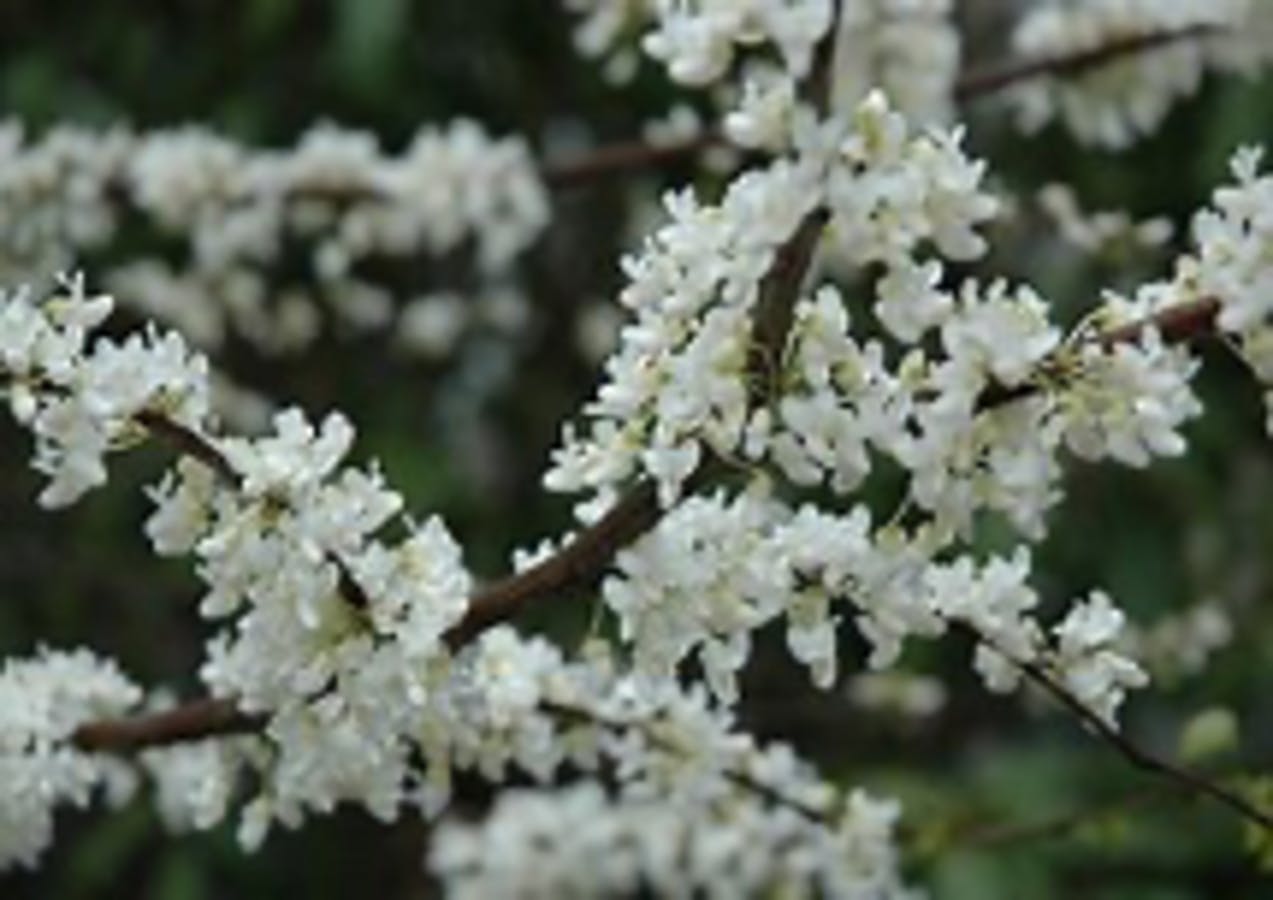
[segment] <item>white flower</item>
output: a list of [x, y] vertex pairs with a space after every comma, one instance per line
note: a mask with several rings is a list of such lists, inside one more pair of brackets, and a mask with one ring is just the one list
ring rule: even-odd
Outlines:
[[334, 471], [350, 449], [354, 435], [353, 428], [341, 413], [329, 414], [318, 431], [309, 424], [300, 410], [292, 408], [276, 414], [273, 421], [276, 436], [255, 440], [235, 438], [223, 441], [220, 448], [241, 480], [244, 493], [252, 497], [275, 495], [285, 498], [298, 498]]
[[1059, 671], [1066, 687], [1077, 700], [1107, 723], [1113, 725], [1117, 711], [1128, 689], [1143, 687], [1148, 683], [1148, 676], [1137, 663], [1120, 652], [1115, 646], [1123, 634], [1125, 616], [1102, 591], [1094, 591], [1087, 600], [1073, 606], [1065, 617], [1054, 629], [1057, 640], [1056, 656], [1054, 664]]
[[7, 660], [0, 668], [0, 872], [18, 865], [33, 867], [52, 838], [54, 805], [63, 804], [85, 807], [96, 791], [108, 787], [115, 774], [109, 758], [75, 749], [68, 741], [79, 726], [99, 718], [121, 716], [137, 705], [142, 693], [111, 663], [98, 659], [87, 651], [61, 652], [45, 650], [33, 658]]
[[[1102, 66], [1079, 75], [1030, 80], [1011, 92], [1023, 127], [1032, 131], [1059, 117], [1081, 142], [1118, 149], [1158, 127], [1177, 98], [1195, 93], [1209, 60], [1207, 44], [1196, 36], [1139, 53], [1122, 55]], [[1021, 20], [1012, 34], [1013, 48], [1026, 59], [1066, 57], [1141, 37], [1206, 25], [1241, 34], [1250, 9], [1263, 4], [1237, 0], [1090, 0], [1062, 3], [1052, 0], [1035, 5]], [[1217, 47], [1216, 61], [1223, 60], [1227, 55]]]
[[891, 267], [877, 285], [878, 299], [876, 310], [882, 324], [899, 340], [910, 343], [918, 341], [926, 331], [943, 323], [954, 305], [952, 296], [939, 288], [942, 275], [942, 265], [935, 259], [921, 265], [903, 258]]
[[655, 28], [643, 39], [643, 47], [651, 56], [665, 63], [672, 78], [685, 84], [702, 85], [715, 80], [725, 73], [734, 58], [735, 46], [770, 41], [780, 50], [786, 67], [796, 76], [803, 75], [811, 65], [813, 49], [832, 23], [832, 5], [830, 0], [706, 0], [692, 5], [674, 0], [657, 0], [658, 17]]

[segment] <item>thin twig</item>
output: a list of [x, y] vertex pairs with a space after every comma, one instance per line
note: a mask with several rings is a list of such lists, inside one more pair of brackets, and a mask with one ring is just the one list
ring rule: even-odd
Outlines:
[[679, 162], [722, 144], [721, 136], [711, 129], [683, 139], [657, 143], [634, 140], [601, 145], [574, 158], [554, 163], [544, 163], [539, 173], [546, 184], [553, 188], [567, 189], [594, 182], [631, 171], [649, 169]]
[[1097, 737], [1116, 750], [1132, 766], [1148, 773], [1163, 777], [1193, 793], [1209, 797], [1263, 828], [1273, 831], [1273, 817], [1245, 799], [1203, 775], [1157, 755], [1136, 743], [1070, 693], [1046, 668], [1034, 661], [1022, 660], [1000, 650], [993, 641], [966, 622], [952, 622], [955, 627], [1001, 655], [1020, 671], [1023, 675], [1068, 710]]

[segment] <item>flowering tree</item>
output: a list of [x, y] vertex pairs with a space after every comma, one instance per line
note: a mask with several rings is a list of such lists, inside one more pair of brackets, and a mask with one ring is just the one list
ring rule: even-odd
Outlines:
[[[1114, 283], [1069, 325], [1034, 287], [995, 268], [994, 244], [1009, 246], [1030, 215], [965, 144], [964, 110], [985, 103], [1028, 131], [1058, 120], [1082, 145], [1119, 149], [1152, 132], [1209, 70], [1254, 76], [1273, 51], [1273, 15], [1265, 2], [1095, 0], [1035, 4], [1017, 20], [998, 64], [967, 59], [949, 0], [569, 0], [580, 48], [620, 81], [651, 60], [697, 104], [699, 122], [673, 116], [641, 140], [540, 163], [528, 145], [466, 121], [422, 128], [402, 154], [385, 154], [362, 133], [321, 126], [288, 151], [255, 151], [209, 131], [54, 130], [28, 142], [15, 126], [0, 141], [0, 264], [12, 285], [0, 306], [0, 379], [14, 421], [32, 435], [42, 508], [65, 508], [106, 484], [115, 455], [152, 442], [169, 453], [142, 530], [155, 554], [183, 559], [198, 580], [208, 637], [196, 669], [205, 694], [179, 700], [87, 649], [39, 649], [0, 668], [0, 867], [39, 866], [59, 807], [148, 793], [172, 830], [210, 829], [231, 818], [244, 849], [342, 805], [429, 822], [427, 867], [454, 896], [741, 895], [904, 897], [923, 887], [907, 864], [936, 848], [882, 785], [822, 774], [784, 742], [755, 737], [738, 714], [761, 633], [781, 633], [812, 694], [851, 683], [863, 703], [926, 709], [951, 688], [907, 673], [905, 648], [925, 640], [954, 643], [989, 692], [1033, 691], [1154, 786], [1207, 799], [1243, 823], [1256, 850], [1273, 837], [1273, 809], [1263, 782], [1193, 767], [1122, 724], [1128, 692], [1150, 690], [1152, 655], [1205, 654], [1226, 640], [1226, 620], [1202, 607], [1157, 637], [1137, 628], [1107, 590], [1044, 599], [1036, 563], [1073, 465], [1144, 467], [1189, 451], [1183, 428], [1205, 411], [1195, 388], [1202, 339], [1217, 338], [1265, 388], [1273, 432], [1273, 191], [1256, 148], [1235, 151], [1230, 182], [1217, 188], [1161, 277]], [[659, 220], [622, 264], [621, 325], [593, 396], [564, 426], [542, 486], [574, 499], [572, 530], [513, 556], [511, 575], [476, 576], [451, 528], [433, 511], [413, 511], [375, 462], [358, 463], [353, 416], [272, 405], [219, 373], [221, 354], [245, 345], [264, 355], [301, 354], [334, 332], [384, 342], [443, 367], [466, 341], [515, 336], [542, 315], [521, 286], [551, 215], [553, 189], [669, 164], [718, 174], [664, 194]], [[1173, 251], [1163, 222], [1082, 213], [1065, 187], [1052, 186], [1038, 203], [1059, 234], [1093, 257], [1116, 241], [1148, 255]], [[552, 639], [521, 625], [541, 607], [589, 602], [596, 618], [583, 639]], [[469, 264], [455, 285], [419, 284], [412, 260], [462, 251]], [[475, 779], [501, 788], [476, 816], [457, 800]], [[1055, 834], [1075, 826], [1072, 818], [1000, 825]], [[976, 537], [989, 520], [1012, 536], [996, 553]], [[1214, 715], [1191, 724], [1200, 741], [1232, 724]], [[126, 226], [146, 231], [140, 249], [112, 247]]]

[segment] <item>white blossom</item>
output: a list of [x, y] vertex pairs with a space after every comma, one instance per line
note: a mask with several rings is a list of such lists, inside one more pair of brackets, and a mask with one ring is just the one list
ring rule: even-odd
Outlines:
[[1072, 695], [1107, 723], [1113, 724], [1115, 714], [1128, 689], [1142, 687], [1148, 683], [1148, 676], [1138, 664], [1118, 651], [1115, 645], [1124, 629], [1125, 617], [1104, 592], [1096, 591], [1086, 601], [1076, 604], [1054, 629], [1057, 639], [1055, 665]]
[[[1011, 96], [1023, 128], [1035, 130], [1057, 117], [1083, 142], [1117, 150], [1159, 126], [1176, 99], [1196, 93], [1203, 74], [1212, 59], [1206, 42], [1196, 35], [1133, 54], [1125, 54], [1076, 77], [1049, 77], [1024, 83], [1012, 89]], [[1085, 0], [1074, 2], [1046, 1], [1031, 8], [1015, 28], [1012, 38], [1013, 48], [1026, 59], [1045, 59], [1066, 57], [1138, 38], [1203, 27], [1220, 29], [1215, 60], [1231, 57], [1225, 46], [1224, 32], [1242, 33], [1251, 10], [1265, 4], [1240, 0]]]
[[69, 740], [79, 726], [102, 717], [120, 716], [137, 706], [142, 692], [113, 665], [82, 649], [70, 652], [44, 650], [29, 659], [9, 659], [0, 668], [0, 871], [18, 865], [33, 867], [52, 839], [54, 806], [63, 804], [85, 807], [96, 793], [109, 787], [117, 764], [110, 757], [77, 749]]
[[[0, 274], [12, 281], [42, 281], [110, 241], [130, 216], [146, 219], [183, 243], [184, 259], [174, 265], [155, 257], [139, 256], [98, 276], [134, 309], [180, 329], [184, 337], [203, 348], [216, 349], [233, 333], [270, 353], [293, 352], [310, 344], [320, 331], [324, 310], [358, 331], [396, 329], [395, 303], [383, 286], [358, 274], [359, 265], [372, 258], [406, 258], [424, 249], [436, 256], [451, 254], [471, 237], [481, 278], [495, 285], [505, 280], [548, 222], [548, 197], [524, 141], [492, 138], [472, 121], [459, 120], [444, 127], [422, 127], [402, 153], [384, 153], [369, 133], [323, 124], [306, 131], [291, 150], [256, 151], [194, 126], [148, 133], [59, 129], [26, 143], [12, 124], [0, 130], [0, 214], [6, 225], [0, 247]], [[312, 291], [278, 290], [270, 283], [269, 269], [290, 242], [308, 251], [315, 284]]]

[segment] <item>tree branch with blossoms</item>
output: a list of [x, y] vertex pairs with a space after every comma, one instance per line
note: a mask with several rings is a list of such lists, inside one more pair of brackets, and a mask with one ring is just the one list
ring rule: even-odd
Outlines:
[[[989, 249], [984, 227], [1002, 212], [960, 130], [931, 127], [962, 97], [953, 24], [928, 6], [879, 22], [828, 1], [630, 5], [645, 51], [687, 88], [734, 82], [708, 98], [743, 163], [715, 197], [684, 189], [664, 196], [665, 221], [623, 262], [625, 325], [595, 393], [554, 451], [543, 485], [574, 498], [578, 532], [515, 560], [511, 576], [480, 586], [441, 518], [416, 519], [376, 465], [349, 465], [355, 427], [339, 412], [313, 422], [297, 408], [278, 412], [266, 434], [246, 438], [213, 414], [209, 360], [177, 332], [148, 328], [117, 338], [100, 334], [114, 303], [70, 279], [52, 298], [14, 291], [0, 304], [0, 379], [15, 419], [33, 434], [44, 507], [66, 507], [108, 480], [107, 459], [149, 436], [177, 451], [157, 486], [145, 532], [157, 555], [189, 558], [204, 588], [198, 611], [212, 626], [198, 674], [210, 696], [174, 708], [90, 653], [46, 651], [0, 668], [0, 834], [0, 866], [35, 863], [51, 839], [54, 809], [140, 776], [150, 779], [162, 816], [173, 829], [212, 827], [238, 810], [240, 843], [254, 849], [270, 831], [350, 803], [387, 822], [407, 813], [437, 823], [429, 863], [457, 896], [696, 893], [905, 897], [892, 802], [831, 785], [784, 744], [761, 744], [736, 726], [741, 676], [761, 630], [778, 629], [814, 688], [832, 689], [844, 662], [838, 638], [852, 625], [877, 670], [894, 665], [909, 642], [966, 630], [977, 639], [971, 667], [993, 693], [1033, 683], [1134, 766], [1223, 804], [1264, 829], [1273, 819], [1258, 804], [1137, 744], [1119, 728], [1120, 708], [1150, 677], [1124, 644], [1127, 617], [1101, 589], [1072, 599], [1055, 622], [1041, 618], [1032, 547], [1044, 539], [1069, 457], [1139, 467], [1186, 452], [1185, 425], [1200, 414], [1192, 339], [1219, 334], [1267, 386], [1273, 383], [1273, 302], [1268, 248], [1273, 185], [1255, 152], [1240, 152], [1171, 275], [1125, 295], [1113, 291], [1068, 335], [1033, 287], [958, 276]], [[357, 287], [359, 265], [378, 253], [453, 252], [469, 240], [486, 275], [502, 280], [547, 220], [542, 182], [525, 149], [463, 125], [425, 132], [402, 159], [387, 165], [365, 141], [328, 133], [290, 161], [250, 159], [226, 142], [174, 135], [131, 185], [142, 203], [196, 245], [204, 263], [268, 265], [268, 244], [291, 229], [335, 226], [350, 243], [325, 243], [311, 263], [334, 283]], [[1235, 2], [1171, 18], [1150, 4], [1130, 29], [1122, 10], [1097, 3], [1072, 13], [1028, 13], [1012, 40], [1038, 61], [983, 80], [976, 91], [1005, 88], [1034, 125], [1060, 116], [1080, 139], [1112, 145], [1131, 138], [1213, 66], [1250, 12]], [[575, 654], [508, 625], [522, 611], [586, 589], [613, 624], [613, 643], [589, 639]], [[481, 823], [447, 817], [456, 772], [534, 784], [499, 795]], [[862, 489], [884, 462], [902, 476], [902, 512], [877, 522]], [[561, 172], [563, 184], [646, 161], [630, 147]], [[972, 538], [986, 518], [1003, 521], [1018, 542], [1011, 554], [985, 555]], [[1185, 67], [1188, 77], [1155, 85], [1151, 58]], [[198, 158], [201, 186], [185, 186], [172, 154]], [[364, 293], [344, 313], [376, 320], [377, 301]], [[280, 340], [276, 323], [246, 316], [265, 344]], [[1105, 107], [1081, 92], [1108, 88], [1108, 72], [1120, 73]], [[878, 73], [851, 68], [882, 56]]]
[[[564, 547], [522, 573], [511, 575], [476, 593], [464, 618], [453, 630], [451, 640], [460, 647], [488, 628], [510, 619], [534, 603], [553, 599], [573, 588], [597, 583], [621, 549], [653, 527], [661, 515], [651, 486], [629, 494], [597, 522], [566, 543]], [[250, 717], [233, 718], [231, 701], [194, 701], [178, 710], [119, 721], [105, 721], [84, 725], [77, 740], [87, 749], [125, 749], [163, 744], [259, 727], [259, 721]], [[1214, 334], [1218, 302], [1210, 298], [1169, 307], [1140, 320], [1104, 331], [1085, 339], [1101, 347], [1136, 342], [1147, 332], [1156, 331], [1169, 343], [1186, 342]], [[159, 436], [172, 438], [175, 446], [217, 469], [228, 471], [228, 465], [211, 446], [153, 412], [139, 418]], [[1040, 382], [1029, 382], [1020, 388], [1008, 389], [992, 386], [977, 401], [983, 409], [991, 409], [1045, 390]]]

